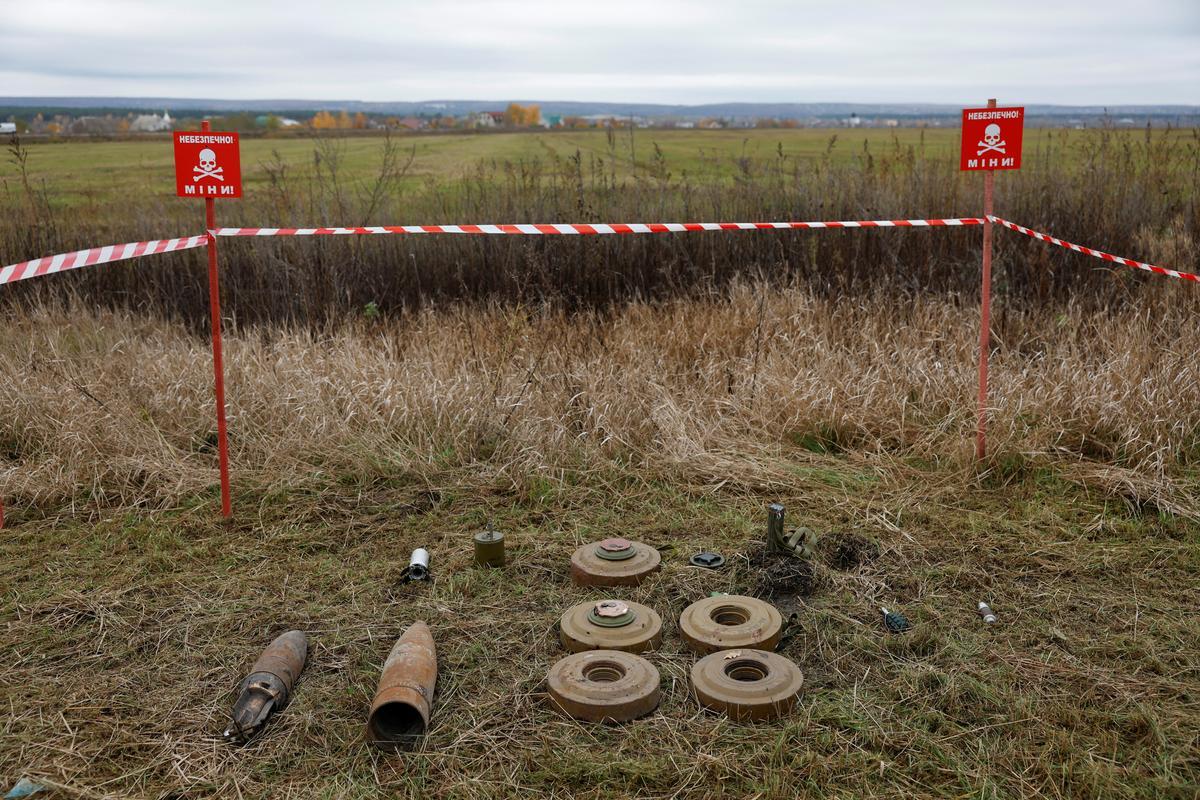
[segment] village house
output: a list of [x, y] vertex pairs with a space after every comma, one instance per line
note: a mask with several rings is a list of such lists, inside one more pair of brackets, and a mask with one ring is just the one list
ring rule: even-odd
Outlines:
[[138, 115], [130, 124], [130, 130], [136, 132], [162, 132], [172, 130], [174, 123], [165, 109], [161, 117], [154, 115]]

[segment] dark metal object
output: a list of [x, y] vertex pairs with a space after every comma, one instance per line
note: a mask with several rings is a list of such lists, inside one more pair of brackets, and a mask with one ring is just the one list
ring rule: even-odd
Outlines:
[[223, 734], [226, 741], [233, 743], [244, 743], [262, 729], [270, 715], [286, 706], [294, 683], [305, 665], [307, 652], [307, 637], [302, 631], [292, 630], [278, 637], [264, 650], [239, 688], [239, 696], [234, 706], [230, 724]]
[[437, 677], [437, 666], [435, 645], [430, 630], [425, 622], [419, 620], [406, 629], [391, 651], [384, 665], [377, 690], [368, 716], [368, 739], [383, 749], [394, 749], [411, 742], [424, 733], [429, 722]]
[[725, 564], [725, 558], [721, 555], [717, 553], [705, 551], [692, 556], [689, 563], [694, 566], [711, 569], [717, 569]]
[[778, 552], [784, 550], [784, 521], [785, 509], [781, 504], [775, 503], [768, 506], [768, 519], [766, 543], [767, 552]]
[[474, 563], [479, 566], [496, 567], [503, 567], [505, 563], [505, 542], [503, 534], [498, 531], [488, 530], [477, 533], [473, 536], [474, 546]]
[[886, 629], [892, 633], [902, 633], [910, 630], [912, 626], [908, 619], [902, 613], [890, 611], [885, 608], [881, 608], [883, 615], [883, 621]]
[[777, 652], [782, 653], [790, 642], [802, 631], [799, 621], [799, 612], [793, 612], [785, 621], [781, 636], [774, 649]]

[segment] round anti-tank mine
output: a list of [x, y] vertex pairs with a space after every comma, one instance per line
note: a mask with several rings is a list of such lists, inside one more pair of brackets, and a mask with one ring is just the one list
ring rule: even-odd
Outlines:
[[702, 706], [725, 713], [737, 721], [772, 719], [791, 711], [803, 686], [803, 675], [800, 669], [788, 659], [776, 653], [752, 649], [736, 649], [715, 652], [697, 661], [691, 672], [693, 690]]
[[613, 650], [592, 650], [569, 655], [551, 666], [547, 677], [548, 691], [552, 705], [567, 715], [577, 719], [596, 722], [625, 722], [648, 714], [658, 706], [660, 695], [658, 671], [648, 660], [634, 654]]
[[560, 640], [564, 649], [573, 652], [603, 649], [637, 653], [656, 648], [662, 643], [662, 619], [652, 608], [638, 603], [610, 599], [597, 602], [589, 601], [573, 606], [564, 613], [560, 621]]
[[733, 648], [746, 648], [773, 650], [780, 640], [783, 624], [782, 616], [774, 606], [756, 598], [736, 595], [719, 595], [702, 599], [688, 606], [681, 614], [679, 624], [681, 634], [693, 650], [702, 655]]
[[576, 584], [588, 586], [622, 586], [639, 584], [661, 566], [661, 557], [657, 550], [643, 543], [617, 537], [583, 545], [571, 555], [571, 576]]

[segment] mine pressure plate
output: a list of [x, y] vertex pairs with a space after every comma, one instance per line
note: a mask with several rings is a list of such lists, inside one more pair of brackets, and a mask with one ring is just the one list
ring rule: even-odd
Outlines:
[[564, 649], [573, 652], [602, 649], [615, 650], [636, 653], [659, 647], [662, 641], [662, 619], [651, 607], [636, 603], [609, 599], [598, 602], [590, 601], [573, 606], [563, 614], [560, 623], [560, 640]]
[[705, 551], [695, 554], [689, 559], [689, 563], [694, 566], [711, 569], [717, 569], [725, 564], [725, 557], [717, 553]]
[[576, 550], [571, 557], [571, 572], [574, 582], [581, 585], [613, 586], [620, 585], [636, 585], [661, 566], [661, 557], [657, 550], [645, 544], [621, 538], [611, 538], [584, 545]]

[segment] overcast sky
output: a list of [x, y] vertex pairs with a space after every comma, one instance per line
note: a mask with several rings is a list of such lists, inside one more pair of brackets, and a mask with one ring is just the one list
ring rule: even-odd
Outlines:
[[1003, 103], [1121, 104], [1200, 104], [1200, 0], [1093, 1], [1015, 0], [780, 2], [613, 0], [469, 0], [465, 2], [340, 0], [333, 2], [226, 0], [0, 0], [0, 96], [76, 95], [391, 100], [470, 99], [590, 100], [677, 103], [727, 102], [925, 102], [974, 103], [995, 95]]

